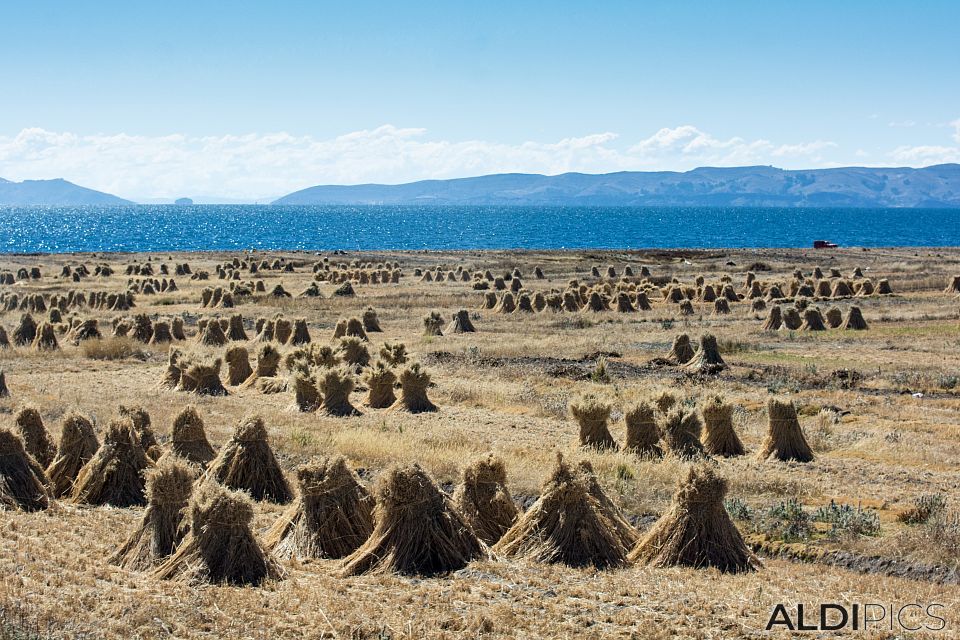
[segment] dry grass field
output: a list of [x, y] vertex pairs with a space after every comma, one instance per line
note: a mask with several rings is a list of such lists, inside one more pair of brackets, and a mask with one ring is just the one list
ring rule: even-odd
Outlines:
[[[658, 460], [617, 449], [581, 449], [569, 401], [590, 392], [611, 405], [612, 438], [622, 445], [625, 438], [623, 409], [630, 402], [670, 390], [691, 409], [716, 393], [734, 405], [733, 424], [748, 452], [740, 457], [713, 459], [730, 486], [725, 503], [740, 532], [762, 560], [756, 573], [634, 565], [613, 569], [574, 568], [497, 556], [439, 577], [369, 574], [341, 578], [341, 560], [282, 561], [283, 580], [269, 580], [256, 588], [173, 581], [112, 565], [107, 560], [139, 522], [144, 509], [75, 504], [64, 499], [39, 512], [0, 511], [0, 638], [738, 638], [780, 636], [763, 631], [772, 610], [779, 603], [940, 603], [947, 627], [931, 637], [960, 637], [960, 298], [944, 290], [960, 274], [960, 249], [581, 251], [580, 252], [217, 253], [0, 256], [0, 273], [39, 266], [42, 277], [0, 284], [0, 297], [124, 291], [140, 277], [126, 274], [128, 265], [152, 263], [155, 278], [174, 278], [178, 290], [134, 294], [135, 308], [123, 311], [68, 307], [54, 323], [59, 349], [0, 348], [0, 362], [10, 397], [0, 398], [0, 428], [14, 428], [14, 416], [22, 406], [35, 406], [56, 441], [64, 418], [73, 411], [89, 416], [100, 437], [121, 404], [143, 406], [162, 448], [176, 416], [188, 404], [201, 413], [209, 440], [219, 450], [242, 418], [257, 413], [265, 422], [276, 457], [294, 487], [296, 468], [316, 456], [342, 454], [359, 473], [366, 486], [394, 464], [417, 462], [451, 493], [467, 464], [491, 451], [506, 463], [507, 486], [520, 509], [535, 502], [558, 451], [571, 461], [590, 460], [604, 491], [642, 534], [664, 512], [691, 462], [669, 454]], [[367, 334], [374, 361], [383, 343], [404, 343], [411, 359], [431, 373], [430, 399], [440, 410], [423, 414], [369, 407], [360, 376], [349, 400], [361, 415], [337, 417], [323, 411], [298, 411], [293, 392], [262, 394], [256, 387], [227, 386], [228, 396], [197, 395], [162, 385], [170, 346], [112, 337], [114, 319], [147, 314], [153, 321], [182, 317], [187, 338], [173, 346], [189, 353], [222, 357], [228, 346], [243, 343], [255, 364], [256, 343], [241, 342], [205, 347], [196, 341], [198, 320], [242, 314], [247, 336], [254, 338], [256, 318], [305, 319], [313, 344], [336, 346], [334, 327], [341, 320], [375, 309], [383, 332]], [[849, 278], [857, 266], [875, 287], [882, 278], [894, 293], [810, 301], [822, 310], [860, 307], [869, 329], [763, 330], [772, 302], [754, 312], [750, 299], [731, 302], [729, 314], [714, 314], [714, 303], [692, 301], [693, 315], [680, 315], [679, 305], [650, 294], [651, 310], [500, 312], [481, 308], [486, 291], [474, 290], [472, 281], [423, 282], [415, 270], [503, 274], [518, 269], [529, 293], [619, 283], [628, 264], [635, 283], [693, 286], [701, 274], [708, 284], [727, 276], [738, 293], [752, 268], [760, 283], [788, 286], [798, 268], [808, 278], [816, 266]], [[767, 398], [786, 397], [793, 402], [815, 459], [808, 463], [759, 460], [756, 455], [767, 433]], [[355, 296], [333, 295], [339, 284], [314, 280], [314, 265], [397, 262], [402, 272], [399, 284], [354, 283]], [[664, 361], [677, 334], [714, 334], [727, 368], [719, 373], [692, 373]], [[229, 287], [231, 283], [263, 281], [265, 292], [234, 296], [234, 308], [201, 308], [204, 287]], [[292, 264], [293, 270], [241, 270], [240, 280], [218, 279], [216, 267], [234, 259]], [[98, 320], [104, 338], [72, 344], [66, 330], [71, 318]], [[253, 532], [261, 539], [285, 507], [257, 501]], [[836, 632], [865, 638], [916, 637], [928, 633], [886, 629]], [[449, 333], [445, 324], [460, 309], [468, 310], [476, 333]], [[160, 275], [160, 264], [209, 271], [210, 280], [194, 280], [189, 275]], [[436, 311], [444, 317], [444, 335], [424, 335], [424, 316]], [[0, 311], [0, 324], [11, 337], [24, 311]], [[85, 264], [92, 273], [75, 281], [61, 272]], [[107, 277], [92, 275], [96, 265], [110, 264], [115, 272]], [[321, 296], [298, 296], [316, 281]], [[292, 297], [272, 297], [279, 283]]]

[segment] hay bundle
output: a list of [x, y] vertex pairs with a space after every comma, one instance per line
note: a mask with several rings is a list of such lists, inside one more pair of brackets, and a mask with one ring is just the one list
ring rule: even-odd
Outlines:
[[349, 396], [355, 385], [354, 377], [348, 369], [342, 368], [327, 370], [319, 380], [317, 385], [323, 397], [321, 406], [327, 414], [340, 417], [360, 415], [360, 413], [350, 402]]
[[[626, 564], [628, 548], [624, 545], [618, 527], [619, 513], [609, 511], [612, 504], [594, 483], [589, 467], [573, 469], [558, 455], [555, 467], [542, 486], [540, 497], [499, 540], [493, 550], [498, 554], [510, 557], [519, 557], [546, 563], [563, 563], [574, 567], [593, 566], [598, 568], [617, 567]], [[603, 497], [600, 501], [595, 494], [598, 490]]]
[[289, 389], [289, 383], [286, 377], [262, 377], [255, 380], [256, 389], [262, 394], [266, 395], [284, 393]]
[[683, 367], [688, 371], [693, 373], [708, 374], [716, 374], [728, 367], [720, 355], [717, 339], [711, 334], [703, 334], [700, 338], [700, 343], [699, 348], [694, 357]]
[[321, 403], [321, 396], [318, 390], [316, 380], [306, 372], [299, 371], [292, 376], [295, 398], [295, 405], [298, 411], [303, 412], [312, 412], [317, 410]]
[[622, 313], [627, 313], [636, 312], [636, 310], [631, 302], [629, 295], [625, 292], [621, 292], [617, 294], [616, 303], [616, 311]]
[[5, 328], [0, 325], [0, 349], [6, 348], [10, 348], [10, 342]]
[[616, 444], [609, 431], [608, 424], [611, 407], [609, 403], [604, 402], [592, 395], [586, 395], [569, 402], [569, 411], [578, 424], [579, 428], [579, 446], [599, 448], [616, 448]]
[[738, 573], [754, 571], [761, 565], [749, 550], [722, 503], [727, 490], [727, 483], [707, 462], [690, 468], [686, 479], [678, 488], [669, 511], [663, 515], [630, 553], [630, 561], [657, 567], [682, 566], [698, 568], [713, 567], [724, 573]]
[[132, 333], [131, 336], [136, 340], [145, 344], [150, 342], [153, 332], [152, 322], [149, 316], [145, 314], [137, 314], [133, 319]]
[[182, 514], [188, 504], [192, 490], [194, 477], [190, 468], [181, 461], [172, 456], [165, 456], [155, 468], [146, 471], [147, 506], [137, 527], [108, 560], [112, 563], [133, 570], [147, 570], [172, 555], [184, 536], [185, 530], [181, 525]]
[[763, 330], [768, 331], [772, 331], [779, 330], [783, 325], [783, 315], [781, 305], [774, 305], [770, 310], [768, 317], [763, 326]]
[[846, 280], [840, 279], [834, 283], [831, 293], [831, 297], [837, 298], [838, 297], [847, 297], [852, 296], [854, 293], [849, 284]]
[[172, 335], [175, 340], [185, 340], [186, 338], [184, 331], [184, 324], [183, 319], [179, 317], [174, 317], [171, 322], [171, 331]]
[[691, 458], [705, 456], [705, 451], [701, 441], [702, 424], [695, 412], [687, 412], [678, 407], [671, 410], [661, 418], [660, 427], [664, 441], [672, 454], [680, 458]]
[[158, 447], [158, 443], [151, 426], [151, 419], [148, 412], [141, 406], [130, 406], [120, 405], [118, 408], [118, 413], [121, 417], [129, 419], [132, 423], [141, 447], [150, 457], [156, 458], [156, 456], [151, 456], [151, 452], [156, 452]]
[[391, 409], [405, 410], [411, 413], [436, 412], [438, 408], [428, 399], [427, 390], [431, 382], [431, 377], [429, 373], [421, 368], [420, 363], [414, 363], [402, 371], [399, 377], [401, 388], [401, 395]]
[[208, 469], [209, 475], [226, 487], [246, 491], [254, 500], [285, 504], [289, 503], [293, 497], [291, 489], [268, 442], [267, 430], [262, 419], [258, 416], [251, 416], [243, 419], [238, 425], [232, 438], [223, 446], [218, 455], [211, 463]]
[[803, 311], [803, 322], [799, 330], [810, 331], [822, 331], [826, 330], [823, 317], [820, 312], [816, 307], [809, 307]]
[[855, 306], [851, 306], [841, 328], [845, 330], [866, 330], [869, 328], [865, 320], [859, 307]]
[[717, 298], [714, 302], [714, 308], [713, 313], [716, 315], [722, 315], [729, 314], [730, 310], [729, 303], [727, 298]]
[[447, 329], [448, 333], [459, 333], [476, 332], [476, 330], [470, 319], [469, 313], [466, 309], [461, 309], [454, 314], [450, 323]]
[[483, 301], [480, 308], [485, 310], [490, 309], [495, 309], [497, 302], [497, 298], [496, 293], [491, 291], [484, 294]]
[[397, 379], [392, 370], [387, 367], [383, 361], [378, 361], [375, 365], [365, 371], [363, 379], [368, 388], [367, 404], [372, 408], [388, 408], [396, 402], [396, 397], [393, 389]]
[[183, 356], [182, 352], [178, 349], [171, 347], [168, 353], [168, 361], [166, 370], [160, 384], [167, 387], [175, 389], [179, 387], [180, 382], [182, 375], [182, 371], [180, 365], [180, 361]]
[[763, 296], [763, 292], [759, 282], [754, 280], [748, 284], [749, 288], [749, 291], [747, 295], [747, 299], [761, 299]]
[[664, 453], [659, 445], [660, 433], [655, 420], [653, 407], [648, 402], [640, 402], [624, 408], [624, 420], [626, 427], [626, 438], [625, 449], [637, 455], [661, 458]]
[[0, 429], [0, 511], [7, 510], [40, 511], [48, 508], [51, 499], [48, 489], [48, 481], [42, 468], [32, 456], [28, 454], [20, 437], [7, 429]]
[[365, 344], [359, 338], [351, 337], [345, 337], [340, 340], [336, 352], [343, 362], [359, 368], [368, 366], [370, 360], [370, 353]]
[[219, 322], [214, 319], [206, 322], [200, 331], [197, 338], [199, 343], [206, 346], [222, 346], [226, 344], [228, 340]]
[[678, 334], [674, 339], [671, 350], [667, 357], [669, 361], [678, 365], [682, 365], [691, 361], [695, 354], [690, 342], [690, 337], [686, 334]]
[[362, 321], [358, 318], [353, 317], [348, 319], [344, 327], [343, 336], [350, 337], [355, 337], [368, 342], [368, 337], [364, 329]]
[[249, 499], [241, 493], [229, 491], [213, 483], [205, 483], [195, 493], [188, 509], [189, 531], [174, 553], [153, 572], [153, 576], [162, 579], [178, 579], [193, 583], [205, 583], [243, 585], [259, 585], [267, 579], [279, 580], [283, 577], [282, 571], [273, 558], [260, 546], [251, 529], [253, 509]]
[[19, 323], [12, 333], [14, 343], [19, 346], [23, 346], [31, 344], [37, 336], [37, 325], [30, 314], [22, 315]]
[[797, 308], [792, 306], [788, 306], [783, 310], [781, 330], [798, 330], [802, 326], [803, 321]]
[[258, 378], [271, 378], [276, 376], [280, 364], [281, 356], [278, 350], [270, 344], [264, 344], [257, 350], [257, 359], [256, 368], [249, 378], [244, 382], [242, 386], [247, 387], [252, 386]]
[[10, 393], [6, 383], [4, 371], [0, 368], [0, 398], [10, 397]]
[[31, 346], [35, 350], [57, 350], [59, 346], [55, 331], [54, 326], [48, 322], [43, 322], [39, 327]]
[[960, 275], [956, 275], [952, 277], [950, 282], [945, 289], [943, 293], [954, 294], [960, 294]]
[[295, 346], [310, 343], [311, 339], [306, 320], [302, 318], [299, 318], [294, 321], [293, 331], [287, 341], [287, 344]]
[[653, 403], [659, 413], [664, 414], [668, 413], [677, 403], [678, 401], [677, 397], [669, 391], [665, 390], [653, 398]]
[[876, 293], [879, 295], [892, 295], [893, 292], [888, 279], [880, 279], [877, 284]]
[[491, 453], [467, 466], [463, 474], [463, 480], [454, 491], [453, 502], [458, 511], [480, 540], [489, 545], [494, 545], [514, 523], [518, 515], [518, 511], [506, 487], [506, 473], [503, 461]]
[[351, 297], [355, 296], [355, 291], [352, 285], [349, 281], [346, 281], [333, 291], [332, 295], [338, 297]]
[[586, 485], [589, 493], [597, 502], [613, 526], [616, 536], [625, 549], [629, 551], [637, 542], [639, 537], [637, 531], [627, 520], [611, 498], [605, 494], [590, 462], [582, 459], [577, 466], [577, 472]]
[[50, 465], [56, 455], [57, 449], [52, 437], [43, 422], [39, 411], [33, 407], [23, 407], [17, 413], [14, 420], [17, 431], [22, 439], [27, 452], [44, 468]]
[[230, 317], [227, 333], [228, 339], [232, 341], [245, 341], [249, 339], [245, 331], [243, 323], [243, 318], [241, 314], [235, 314]]
[[515, 311], [516, 307], [514, 296], [512, 292], [505, 292], [501, 297], [497, 304], [493, 309], [495, 313], [511, 313]]
[[607, 305], [604, 299], [597, 290], [595, 290], [590, 292], [589, 296], [582, 310], [593, 312], [601, 312], [607, 310]]
[[265, 537], [265, 547], [281, 558], [296, 558], [300, 560], [319, 558], [343, 558], [360, 547], [373, 531], [373, 499], [342, 456], [318, 459], [297, 469], [299, 497], [269, 530]]
[[237, 386], [243, 383], [253, 375], [253, 370], [249, 362], [249, 354], [246, 348], [238, 345], [234, 345], [225, 352], [224, 359], [228, 366], [228, 385], [233, 386]]
[[128, 419], [113, 420], [108, 424], [103, 442], [94, 455], [80, 470], [70, 496], [72, 501], [79, 504], [109, 505], [121, 508], [146, 505], [144, 471], [153, 465], [142, 447], [132, 421]]
[[266, 320], [262, 318], [258, 320], [258, 325], [257, 333], [252, 341], [257, 342], [270, 342], [274, 340], [275, 336], [275, 324], [273, 320]]
[[716, 292], [712, 285], [706, 284], [701, 290], [697, 298], [702, 302], [708, 302], [706, 303], [715, 302], [718, 298]]
[[525, 292], [520, 292], [517, 298], [517, 305], [515, 311], [518, 312], [532, 313], [535, 311], [529, 294]]
[[424, 334], [426, 336], [443, 336], [442, 329], [444, 322], [440, 313], [436, 311], [433, 311], [423, 318]]
[[720, 396], [715, 396], [701, 405], [701, 412], [704, 418], [705, 425], [703, 443], [705, 451], [710, 454], [726, 457], [740, 456], [745, 454], [745, 450], [733, 426], [732, 418], [733, 412], [733, 406], [724, 402]]
[[342, 572], [344, 576], [374, 573], [398, 572], [404, 574], [434, 575], [461, 569], [473, 560], [489, 557], [489, 552], [458, 513], [452, 504], [426, 472], [416, 464], [405, 467], [395, 467], [384, 473], [377, 485], [377, 503], [373, 513], [374, 530], [365, 543], [345, 558]]
[[759, 460], [766, 460], [772, 458], [783, 461], [811, 462], [815, 456], [806, 440], [800, 425], [795, 407], [789, 400], [780, 400], [776, 398], [770, 398], [768, 402], [768, 435], [760, 449], [758, 455]]
[[362, 316], [363, 329], [367, 332], [383, 332], [379, 322], [378, 316], [375, 310], [371, 308], [367, 308], [364, 312]]
[[178, 390], [204, 395], [224, 396], [229, 394], [222, 384], [220, 377], [220, 372], [222, 365], [222, 361], [219, 357], [213, 360], [202, 359], [198, 356], [184, 356], [178, 364], [181, 372]]
[[72, 413], [63, 419], [60, 440], [56, 455], [47, 468], [46, 473], [50, 481], [51, 490], [54, 497], [63, 497], [69, 495], [80, 470], [93, 456], [99, 447], [99, 443], [92, 424], [88, 419], [77, 413]]
[[275, 298], [287, 298], [292, 297], [291, 294], [286, 291], [282, 285], [282, 284], [277, 283], [271, 291], [269, 295]]
[[171, 434], [171, 449], [175, 455], [191, 463], [204, 467], [215, 458], [215, 453], [206, 436], [204, 422], [195, 407], [187, 406], [178, 414], [173, 423]]
[[827, 325], [831, 328], [838, 328], [842, 325], [843, 319], [841, 310], [836, 307], [832, 307], [825, 315]]
[[173, 335], [172, 335], [169, 323], [165, 321], [158, 321], [153, 324], [153, 330], [152, 335], [149, 341], [149, 344], [165, 344], [173, 341]]

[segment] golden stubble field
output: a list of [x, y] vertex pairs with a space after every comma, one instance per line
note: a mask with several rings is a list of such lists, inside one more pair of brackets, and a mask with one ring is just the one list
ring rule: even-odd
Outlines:
[[[582, 393], [593, 392], [612, 403], [611, 434], [624, 441], [622, 407], [630, 401], [670, 389], [692, 405], [717, 392], [736, 405], [734, 424], [749, 453], [716, 462], [729, 484], [728, 504], [743, 535], [759, 548], [764, 568], [753, 574], [725, 575], [714, 570], [627, 568], [602, 571], [506, 560], [477, 562], [446, 577], [337, 576], [338, 560], [285, 563], [286, 579], [248, 588], [166, 582], [108, 564], [106, 559], [136, 525], [143, 510], [80, 506], [61, 501], [39, 513], [0, 512], [0, 602], [9, 638], [17, 625], [44, 637], [394, 637], [567, 637], [704, 638], [767, 637], [764, 627], [776, 603], [942, 603], [948, 638], [960, 632], [958, 485], [960, 481], [960, 300], [943, 290], [960, 268], [960, 251], [953, 249], [844, 249], [827, 251], [797, 250], [635, 252], [257, 253], [256, 260], [280, 258], [296, 266], [293, 272], [266, 270], [242, 276], [245, 281], [263, 279], [267, 293], [278, 283], [295, 297], [244, 296], [233, 309], [201, 309], [201, 289], [230, 284], [218, 278], [214, 266], [247, 253], [0, 256], [0, 271], [39, 266], [44, 277], [0, 286], [0, 294], [126, 291], [128, 264], [187, 264], [212, 273], [208, 282], [175, 275], [178, 291], [136, 296], [131, 311], [69, 310], [63, 317], [95, 318], [106, 335], [115, 316], [183, 317], [187, 350], [221, 356], [225, 348], [200, 347], [193, 339], [198, 319], [242, 314], [250, 337], [257, 317], [304, 318], [314, 342], [331, 344], [336, 322], [375, 308], [384, 332], [369, 334], [373, 355], [384, 341], [399, 342], [433, 374], [429, 396], [441, 410], [417, 415], [364, 407], [362, 389], [351, 398], [363, 415], [344, 418], [296, 411], [291, 392], [268, 395], [231, 386], [226, 397], [197, 396], [159, 386], [167, 364], [167, 347], [137, 344], [130, 358], [95, 359], [60, 336], [60, 350], [0, 349], [0, 363], [11, 395], [0, 400], [0, 425], [10, 427], [20, 406], [35, 405], [55, 438], [63, 417], [74, 410], [90, 417], [101, 432], [121, 404], [144, 406], [162, 445], [178, 412], [189, 403], [198, 407], [214, 448], [223, 444], [246, 414], [263, 416], [274, 450], [287, 474], [315, 455], [344, 454], [370, 484], [393, 463], [419, 462], [445, 489], [453, 489], [467, 463], [491, 450], [506, 463], [508, 487], [519, 505], [530, 506], [557, 453], [591, 461], [603, 487], [636, 526], [645, 530], [667, 507], [688, 461], [643, 459], [620, 451], [581, 451], [567, 402]], [[421, 282], [414, 269], [520, 271], [526, 291], [564, 290], [571, 279], [589, 285], [610, 280], [590, 275], [593, 266], [616, 268], [647, 266], [656, 283], [718, 281], [726, 274], [741, 292], [747, 267], [759, 262], [770, 270], [756, 271], [759, 281], [789, 282], [795, 269], [836, 268], [846, 277], [858, 266], [873, 283], [887, 277], [895, 294], [815, 302], [820, 308], [860, 306], [868, 331], [762, 331], [767, 311], [753, 312], [749, 301], [731, 303], [730, 315], [714, 315], [712, 304], [693, 302], [694, 315], [680, 316], [676, 305], [651, 297], [653, 309], [636, 313], [588, 312], [497, 313], [479, 308], [484, 294], [465, 282]], [[817, 459], [807, 464], [758, 461], [754, 455], [766, 432], [766, 402], [772, 393], [793, 399]], [[399, 284], [356, 284], [354, 297], [330, 297], [337, 285], [319, 282], [322, 297], [296, 297], [313, 282], [312, 266], [325, 257], [335, 263], [398, 261], [404, 273]], [[650, 361], [665, 356], [678, 332], [697, 338], [708, 331], [716, 336], [728, 369], [715, 376], [693, 376]], [[448, 319], [457, 309], [470, 309], [477, 333], [424, 336], [423, 317], [435, 310]], [[58, 277], [64, 265], [112, 264], [115, 275], [72, 280]], [[906, 524], [899, 516], [932, 495], [947, 503], [924, 523]], [[284, 508], [257, 502], [254, 529], [262, 536]], [[10, 334], [22, 311], [0, 312], [0, 323]], [[877, 626], [860, 637], [891, 637]], [[597, 359], [605, 360], [608, 380], [596, 372]], [[547, 278], [532, 277], [538, 265]]]

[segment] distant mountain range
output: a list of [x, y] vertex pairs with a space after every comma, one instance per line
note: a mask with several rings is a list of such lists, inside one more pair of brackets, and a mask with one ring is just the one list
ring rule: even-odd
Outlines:
[[63, 206], [78, 205], [110, 205], [133, 204], [132, 202], [113, 195], [82, 187], [62, 179], [42, 180], [27, 180], [20, 182], [13, 182], [0, 178], [0, 205], [59, 205]]
[[920, 168], [874, 168], [854, 167], [807, 170], [786, 170], [765, 166], [722, 168], [700, 168], [685, 172], [622, 172], [598, 175], [573, 173], [551, 176], [532, 174], [504, 174], [449, 180], [431, 180], [395, 185], [314, 186], [282, 197], [273, 203], [286, 205], [355, 204], [544, 205], [649, 206], [910, 207], [960, 207], [960, 164], [946, 164]]

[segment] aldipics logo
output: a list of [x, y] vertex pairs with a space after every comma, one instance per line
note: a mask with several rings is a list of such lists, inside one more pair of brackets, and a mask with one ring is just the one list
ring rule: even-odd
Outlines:
[[800, 604], [790, 607], [784, 604], [776, 604], [766, 625], [766, 630], [811, 631], [895, 631], [945, 631], [947, 624], [944, 614], [944, 605], [936, 603], [925, 604], [917, 603], [900, 604], [884, 603], [824, 603], [814, 608]]

